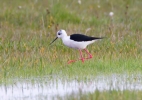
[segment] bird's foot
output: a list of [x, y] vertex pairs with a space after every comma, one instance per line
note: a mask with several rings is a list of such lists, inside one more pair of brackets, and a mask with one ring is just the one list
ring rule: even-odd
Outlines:
[[[72, 60], [68, 61], [68, 64], [70, 64], [77, 61], [77, 60]], [[82, 61], [83, 64], [85, 59], [86, 58], [79, 58], [81, 59], [77, 59]]]
[[90, 59], [94, 57], [92, 55], [88, 55], [90, 56], [84, 59]]
[[82, 58], [78, 60], [82, 60], [82, 63], [84, 63], [85, 58]]
[[70, 64], [76, 61], [77, 60], [72, 60], [68, 61], [68, 64]]

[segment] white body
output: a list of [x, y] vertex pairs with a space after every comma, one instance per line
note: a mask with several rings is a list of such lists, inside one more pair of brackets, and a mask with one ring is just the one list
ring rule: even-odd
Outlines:
[[88, 46], [86, 45], [88, 45], [95, 42], [95, 40], [89, 41], [85, 41], [79, 42], [72, 40], [70, 40], [70, 36], [66, 36], [66, 37], [61, 38], [64, 44], [65, 45], [71, 48], [77, 49], [81, 49], [79, 50], [84, 49]]

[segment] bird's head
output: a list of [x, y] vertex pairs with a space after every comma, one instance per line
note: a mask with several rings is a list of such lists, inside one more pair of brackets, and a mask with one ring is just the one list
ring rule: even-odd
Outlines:
[[62, 38], [66, 36], [67, 36], [67, 34], [65, 30], [60, 30], [57, 32], [57, 36], [58, 38]]
[[67, 35], [66, 31], [61, 29], [61, 31], [60, 29], [57, 33], [57, 37], [50, 43], [50, 45], [56, 40], [59, 38], [61, 38], [61, 39], [67, 36]]

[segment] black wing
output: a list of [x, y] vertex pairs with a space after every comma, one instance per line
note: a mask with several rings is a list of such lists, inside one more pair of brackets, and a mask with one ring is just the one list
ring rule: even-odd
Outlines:
[[76, 41], [80, 42], [83, 41], [90, 41], [98, 39], [103, 39], [99, 37], [92, 37], [81, 34], [72, 34], [71, 36], [70, 34], [70, 39]]

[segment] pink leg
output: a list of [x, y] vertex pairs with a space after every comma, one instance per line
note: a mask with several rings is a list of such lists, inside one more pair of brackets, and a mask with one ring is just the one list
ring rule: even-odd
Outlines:
[[90, 52], [86, 49], [84, 49], [89, 56], [90, 57], [84, 59], [91, 59], [93, 57], [91, 53], [88, 53]]
[[82, 59], [78, 59], [83, 61], [81, 62], [84, 62], [84, 58], [83, 57], [82, 52], [83, 51], [79, 50], [81, 58]]
[[[80, 51], [79, 49], [80, 55], [81, 58], [77, 60], [82, 60], [82, 62], [84, 62], [84, 58], [83, 57], [81, 49]], [[73, 62], [78, 61], [76, 60], [71, 60], [67, 62], [69, 63], [68, 64], [72, 63]]]

